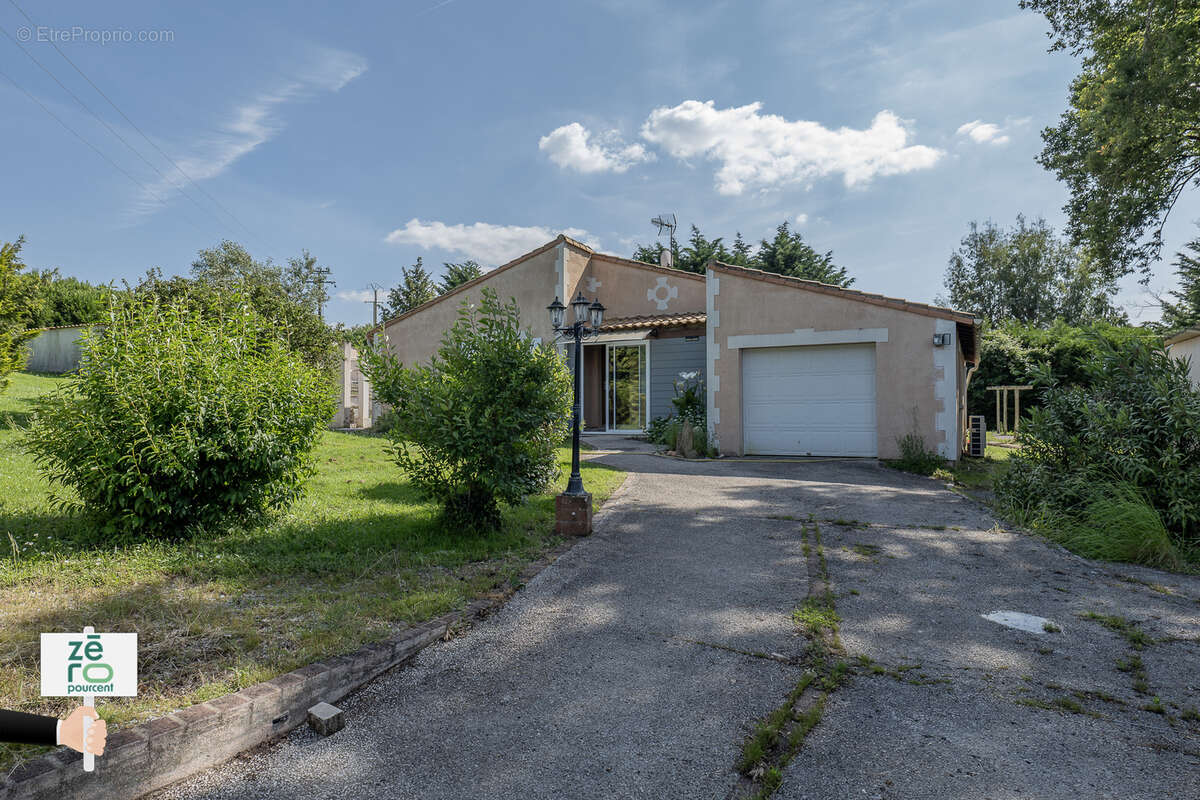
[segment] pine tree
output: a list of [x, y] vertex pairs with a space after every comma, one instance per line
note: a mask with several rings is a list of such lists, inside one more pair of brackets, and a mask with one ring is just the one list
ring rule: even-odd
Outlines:
[[402, 282], [389, 291], [385, 318], [391, 318], [412, 310], [434, 299], [438, 295], [437, 287], [431, 275], [423, 266], [422, 258], [418, 257], [416, 263], [410, 268], [402, 268]]
[[1177, 302], [1164, 302], [1162, 325], [1169, 330], [1176, 330], [1200, 325], [1200, 238], [1195, 238], [1187, 244], [1184, 251], [1178, 252], [1175, 264], [1181, 287], [1170, 294]]
[[458, 264], [445, 262], [445, 274], [438, 288], [440, 294], [444, 294], [463, 284], [482, 276], [483, 271], [479, 264], [472, 259]]
[[744, 240], [740, 231], [738, 231], [731, 249], [729, 263], [738, 266], [748, 267], [752, 265], [753, 255], [750, 247]]
[[807, 244], [800, 233], [790, 231], [788, 223], [784, 222], [778, 227], [774, 240], [761, 240], [759, 249], [750, 266], [770, 272], [845, 287], [854, 283], [854, 279], [848, 276], [846, 269], [833, 264], [832, 250], [821, 255]]

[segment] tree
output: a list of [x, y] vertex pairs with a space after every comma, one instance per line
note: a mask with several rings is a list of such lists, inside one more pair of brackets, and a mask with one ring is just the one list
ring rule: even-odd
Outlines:
[[1177, 302], [1163, 302], [1162, 326], [1169, 330], [1176, 330], [1200, 325], [1200, 236], [1187, 244], [1184, 251], [1178, 252], [1175, 264], [1180, 281], [1180, 288], [1170, 294]]
[[72, 325], [79, 325], [97, 322], [103, 317], [106, 309], [106, 295], [110, 291], [107, 287], [95, 285], [73, 277], [62, 277], [56, 269], [46, 270], [36, 270], [31, 273], [36, 280], [37, 302], [32, 310], [29, 324], [30, 328], [41, 328]]
[[482, 276], [483, 271], [479, 264], [472, 259], [458, 264], [445, 262], [445, 274], [438, 288], [439, 294], [444, 294], [463, 284]]
[[281, 272], [282, 284], [287, 294], [298, 303], [320, 315], [322, 310], [331, 298], [326, 287], [329, 282], [327, 278], [328, 269], [320, 265], [315, 257], [305, 248], [300, 255], [289, 258], [287, 267], [283, 268]]
[[437, 287], [430, 273], [423, 267], [422, 258], [418, 257], [416, 263], [410, 268], [402, 268], [402, 282], [388, 292], [387, 307], [384, 311], [385, 320], [408, 312], [434, 299], [438, 295]]
[[[793, 233], [786, 222], [777, 228], [776, 236], [770, 241], [762, 240], [758, 252], [753, 252], [740, 233], [736, 234], [732, 247], [726, 248], [723, 238], [707, 239], [695, 225], [691, 225], [691, 236], [687, 247], [681, 249], [673, 236], [670, 243], [674, 259], [674, 268], [702, 274], [709, 260], [714, 259], [726, 263], [847, 287], [854, 283], [854, 279], [848, 276], [846, 269], [833, 264], [832, 250], [820, 255], [807, 244], [800, 233]], [[638, 245], [631, 257], [635, 260], [657, 264], [664, 246], [659, 242], [653, 246]]]
[[753, 260], [753, 254], [751, 248], [744, 240], [740, 231], [736, 232], [734, 243], [731, 247], [729, 263], [739, 266], [749, 267]]
[[259, 262], [240, 244], [226, 240], [216, 247], [200, 250], [191, 267], [192, 278], [180, 277], [165, 278], [160, 269], [152, 268], [132, 291], [141, 295], [153, 295], [162, 299], [182, 297], [191, 305], [201, 308], [211, 315], [219, 313], [230, 294], [244, 291], [256, 312], [271, 322], [276, 335], [312, 365], [331, 370], [340, 360], [333, 331], [318, 315], [308, 299], [286, 280], [283, 270], [269, 261]]
[[1086, 243], [1094, 252], [1105, 281], [1139, 270], [1148, 281], [1150, 265], [1160, 257], [1162, 227], [1179, 197], [1190, 187], [1200, 186], [1200, 94], [1195, 87], [1200, 68], [1200, 0], [1021, 0], [1021, 7], [1042, 12], [1051, 23], [1051, 51], [1067, 50], [1082, 58], [1082, 70], [1071, 85], [1069, 106], [1057, 126], [1043, 130], [1044, 148], [1038, 161], [1068, 185], [1071, 197], [1065, 209], [1069, 217], [1069, 231], [1075, 244]]
[[531, 345], [527, 331], [522, 329], [515, 299], [502, 305], [493, 289], [483, 288], [477, 307], [463, 301], [455, 325], [443, 336], [442, 344], [428, 365], [405, 368], [389, 351], [366, 349], [359, 358], [379, 398], [393, 409], [393, 456], [410, 481], [425, 496], [442, 504], [444, 523], [453, 531], [494, 530], [502, 524], [499, 503], [515, 505], [527, 496], [545, 490], [558, 473], [557, 449], [566, 435], [570, 416], [571, 376], [551, 345]]
[[848, 288], [855, 280], [847, 275], [847, 269], [834, 265], [831, 250], [821, 255], [805, 242], [800, 232], [790, 232], [788, 223], [784, 222], [777, 228], [776, 237], [772, 241], [763, 240], [750, 266], [773, 273], [816, 281]]
[[1045, 326], [1059, 319], [1075, 325], [1099, 320], [1125, 322], [1125, 314], [1113, 306], [1111, 300], [1116, 291], [1115, 281], [1102, 278], [1080, 249], [1059, 238], [1044, 219], [1038, 218], [1031, 223], [1018, 214], [1016, 225], [1009, 229], [1002, 229], [990, 220], [981, 225], [973, 221], [958, 250], [951, 254], [944, 281], [951, 306], [972, 312], [993, 326], [1013, 321], [1028, 325]]
[[25, 267], [19, 256], [25, 240], [21, 235], [16, 241], [0, 245], [0, 391], [7, 387], [9, 374], [23, 367], [26, 360], [25, 344], [31, 336], [27, 330], [36, 301], [36, 281], [29, 275], [22, 272]]
[[676, 238], [672, 235], [667, 246], [659, 242], [649, 246], [637, 245], [632, 257], [635, 260], [657, 265], [661, 265], [661, 253], [669, 247], [672, 256], [672, 263], [677, 269], [681, 259], [680, 247]]

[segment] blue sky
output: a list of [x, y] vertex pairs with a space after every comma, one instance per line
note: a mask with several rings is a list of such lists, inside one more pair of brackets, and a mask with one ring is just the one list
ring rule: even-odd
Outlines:
[[[354, 324], [371, 318], [363, 293], [368, 284], [395, 285], [402, 267], [422, 255], [429, 266], [472, 258], [492, 267], [565, 231], [603, 250], [623, 255], [655, 238], [649, 217], [669, 211], [708, 234], [762, 239], [785, 218], [858, 279], [855, 287], [927, 302], [940, 292], [945, 263], [972, 219], [1011, 222], [1019, 211], [1061, 225], [1065, 190], [1034, 162], [1042, 129], [1062, 112], [1076, 64], [1070, 55], [1046, 53], [1045, 20], [1007, 0], [871, 2], [584, 0], [569, 3], [438, 0], [290, 4], [33, 2], [2, 0], [0, 25], [55, 77], [48, 75], [8, 38], [0, 37], [0, 69], [46, 109], [1, 77], [0, 159], [8, 190], [0, 195], [1, 240], [27, 235], [26, 263], [97, 281], [136, 277], [152, 266], [185, 273], [196, 250], [232, 237], [258, 256], [282, 261], [306, 247], [334, 271], [337, 287], [327, 317]], [[1165, 234], [1169, 253], [1195, 235], [1200, 199], [1195, 192], [1178, 205]], [[1121, 293], [1135, 319], [1155, 318], [1143, 290], [1131, 278]], [[1173, 288], [1172, 268], [1162, 262], [1149, 286], [1155, 292]], [[98, 123], [55, 78], [108, 124]]]

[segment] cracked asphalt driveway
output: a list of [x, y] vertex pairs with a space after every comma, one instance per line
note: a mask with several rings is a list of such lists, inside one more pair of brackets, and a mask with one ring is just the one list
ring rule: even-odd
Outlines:
[[[738, 784], [733, 766], [752, 725], [779, 706], [800, 677], [806, 641], [789, 616], [809, 590], [799, 520], [815, 519], [820, 526], [853, 678], [833, 694], [821, 722], [786, 770], [778, 796], [792, 798], [1046, 798], [1199, 796], [1200, 724], [1187, 711], [1200, 705], [1200, 579], [1088, 563], [1036, 539], [999, 530], [984, 510], [931, 482], [861, 462], [678, 461], [635, 452], [592, 453], [631, 474], [598, 519], [597, 530], [538, 575], [501, 610], [459, 638], [432, 647], [343, 702], [348, 727], [328, 739], [303, 731], [168, 789], [159, 798], [217, 798], [728, 797]], [[1032, 633], [1004, 628], [979, 616], [995, 610], [1024, 611], [1053, 619], [1061, 631]], [[1134, 649], [1129, 630], [1143, 631], [1151, 642]]]

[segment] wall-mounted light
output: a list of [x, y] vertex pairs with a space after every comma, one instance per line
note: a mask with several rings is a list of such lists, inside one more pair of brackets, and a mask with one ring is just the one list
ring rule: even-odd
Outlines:
[[948, 333], [935, 333], [933, 336], [933, 342], [934, 346], [939, 347], [946, 346], [950, 344], [952, 340], [952, 334], [947, 332]]

